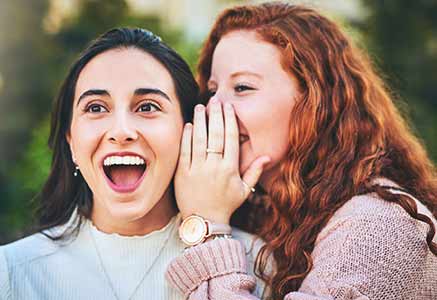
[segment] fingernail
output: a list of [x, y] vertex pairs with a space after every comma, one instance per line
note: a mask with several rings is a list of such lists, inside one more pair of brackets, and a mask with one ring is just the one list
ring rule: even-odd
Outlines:
[[218, 103], [218, 102], [217, 98], [214, 98], [210, 100], [211, 105], [212, 104], [214, 104]]
[[196, 104], [195, 110], [198, 112], [202, 112], [204, 110], [204, 106], [200, 104], [198, 104], [197, 106]]
[[225, 108], [225, 109], [230, 110], [232, 110], [232, 105], [229, 103], [227, 102], [224, 104]]

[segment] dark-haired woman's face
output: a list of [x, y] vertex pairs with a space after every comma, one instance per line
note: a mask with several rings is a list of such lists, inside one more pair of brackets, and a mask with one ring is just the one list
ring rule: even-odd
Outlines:
[[141, 50], [129, 48], [110, 50], [98, 55], [89, 62], [80, 73], [76, 86], [71, 127], [67, 138], [69, 142], [74, 159], [93, 194], [93, 219], [97, 225], [107, 228], [119, 221], [133, 223], [142, 219], [152, 211], [164, 207], [170, 207], [171, 199], [169, 186], [176, 167], [183, 124], [181, 110], [170, 73], [155, 58]]
[[240, 172], [244, 172], [256, 158], [266, 154], [272, 161], [267, 165], [267, 169], [272, 169], [285, 155], [289, 145], [289, 137], [291, 113], [298, 91], [297, 86], [291, 75], [284, 70], [281, 64], [281, 51], [275, 46], [262, 40], [252, 31], [232, 31], [222, 37], [215, 49], [213, 56], [211, 74], [208, 83], [208, 89], [218, 101], [232, 103], [238, 120], [240, 139]]

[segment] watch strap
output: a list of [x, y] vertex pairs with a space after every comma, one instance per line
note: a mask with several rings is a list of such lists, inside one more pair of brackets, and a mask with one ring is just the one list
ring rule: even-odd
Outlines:
[[211, 221], [207, 221], [208, 225], [208, 236], [215, 235], [231, 235], [232, 233], [232, 228], [230, 225], [226, 224], [222, 224], [212, 223]]

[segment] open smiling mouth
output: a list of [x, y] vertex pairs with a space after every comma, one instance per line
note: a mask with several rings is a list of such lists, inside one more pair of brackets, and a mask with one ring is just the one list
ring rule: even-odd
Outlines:
[[138, 156], [128, 155], [130, 156], [119, 156], [113, 155], [105, 158], [103, 164], [103, 168], [106, 179], [109, 185], [113, 190], [117, 192], [124, 193], [132, 192], [137, 189], [140, 184], [146, 173], [147, 165], [146, 161], [142, 158]]

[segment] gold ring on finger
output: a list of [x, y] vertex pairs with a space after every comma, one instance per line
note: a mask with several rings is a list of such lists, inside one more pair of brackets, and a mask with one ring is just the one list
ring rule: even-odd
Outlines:
[[254, 187], [250, 187], [246, 182], [242, 180], [243, 185], [253, 193], [255, 193], [255, 191], [256, 191]]
[[206, 151], [206, 153], [211, 153], [218, 154], [222, 155], [223, 153], [223, 151], [220, 151], [209, 148], [207, 148]]

